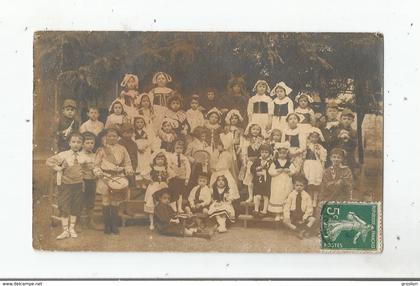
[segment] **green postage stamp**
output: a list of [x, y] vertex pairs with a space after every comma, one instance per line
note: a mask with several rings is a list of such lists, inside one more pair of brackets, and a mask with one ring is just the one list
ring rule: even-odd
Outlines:
[[324, 202], [321, 208], [320, 220], [321, 248], [322, 251], [342, 252], [382, 252], [382, 216], [381, 203], [377, 202]]

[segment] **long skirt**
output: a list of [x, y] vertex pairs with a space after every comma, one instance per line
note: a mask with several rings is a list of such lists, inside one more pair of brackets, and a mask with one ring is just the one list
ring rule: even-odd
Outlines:
[[227, 219], [231, 221], [232, 222], [234, 222], [235, 218], [235, 212], [233, 207], [231, 203], [227, 202], [219, 202], [215, 201], [210, 205], [209, 209], [209, 213], [208, 213], [210, 218], [220, 215], [225, 215]]
[[289, 194], [293, 189], [293, 185], [291, 177], [287, 173], [282, 173], [278, 175], [273, 177], [272, 176], [271, 187], [271, 191], [269, 203], [268, 207], [268, 211], [275, 213], [282, 213], [283, 211], [284, 204]]

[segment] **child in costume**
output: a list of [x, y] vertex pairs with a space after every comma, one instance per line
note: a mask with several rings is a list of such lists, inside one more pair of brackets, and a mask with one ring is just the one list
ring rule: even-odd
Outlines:
[[59, 118], [57, 126], [57, 146], [59, 152], [64, 151], [69, 149], [68, 139], [71, 134], [79, 130], [79, 122], [76, 118], [77, 105], [75, 101], [71, 99], [66, 99], [63, 104], [62, 111], [62, 116]]
[[[269, 199], [271, 188], [271, 178], [269, 174], [268, 175], [268, 170], [271, 165], [272, 161], [271, 156], [271, 147], [267, 144], [263, 144], [260, 148], [260, 157], [255, 160], [251, 166], [251, 172], [253, 176], [253, 180], [254, 210], [253, 216], [258, 217], [267, 215]], [[260, 213], [260, 207], [261, 199], [263, 199], [263, 209]]]
[[251, 166], [255, 160], [260, 157], [260, 148], [264, 141], [265, 135], [264, 131], [259, 124], [255, 123], [250, 123], [247, 127], [244, 133], [244, 137], [242, 138], [241, 147], [242, 159], [243, 165], [242, 165], [239, 177], [243, 184], [247, 186], [248, 192], [248, 197], [247, 202], [252, 202], [253, 198], [253, 176], [251, 172]]
[[[159, 128], [160, 127], [155, 124], [155, 120], [156, 116], [149, 96], [147, 93], [141, 93], [139, 97], [139, 102], [138, 107], [139, 105], [138, 111], [138, 115], [134, 116], [136, 117], [140, 115], [144, 118], [147, 128], [150, 134], [155, 134], [155, 129]], [[156, 127], [157, 126], [157, 128], [153, 128]]]
[[154, 123], [154, 129], [160, 128], [162, 121], [165, 116], [167, 109], [167, 105], [168, 107], [167, 101], [170, 96], [174, 94], [174, 91], [170, 88], [166, 86], [172, 82], [172, 77], [166, 73], [162, 72], [158, 72], [153, 75], [152, 83], [156, 86], [149, 92], [149, 96], [153, 104], [153, 108], [155, 116]]
[[138, 156], [138, 163], [136, 169], [136, 181], [143, 181], [148, 173], [150, 172], [150, 161], [152, 150], [152, 145], [154, 138], [154, 136], [150, 134], [149, 130], [147, 127], [146, 119], [142, 116], [134, 117], [134, 140], [137, 146]]
[[121, 86], [123, 89], [117, 99], [121, 102], [126, 113], [127, 113], [128, 117], [132, 118], [137, 115], [137, 111], [136, 106], [138, 104], [139, 96], [139, 91], [138, 93], [139, 85], [139, 81], [137, 76], [133, 74], [125, 74], [123, 79], [121, 83]]
[[226, 219], [234, 223], [235, 217], [235, 211], [232, 204], [232, 201], [239, 199], [239, 194], [233, 189], [231, 189], [228, 183], [228, 180], [225, 176], [221, 175], [216, 178], [216, 179], [212, 186], [212, 195], [213, 201], [209, 208], [209, 218], [215, 218], [218, 226], [217, 229], [219, 233], [223, 233], [227, 231], [226, 224]]
[[269, 141], [271, 148], [271, 150], [275, 150], [275, 145], [279, 143], [281, 143], [282, 137], [282, 133], [279, 129], [275, 128], [271, 130], [270, 129], [269, 137]]
[[[119, 222], [118, 207], [121, 201], [126, 201], [129, 184], [127, 176], [132, 176], [134, 172], [132, 166], [129, 154], [124, 146], [118, 144], [119, 132], [116, 128], [108, 128], [105, 132], [106, 139], [105, 141], [105, 145], [99, 148], [96, 152], [94, 174], [99, 178], [97, 182], [97, 192], [101, 194], [103, 207], [104, 233], [107, 234], [119, 234], [118, 226]], [[112, 185], [116, 181], [121, 187], [116, 191]]]
[[164, 118], [162, 122], [162, 125], [160, 130], [158, 130], [157, 135], [154, 141], [152, 150], [164, 149], [168, 152], [172, 152], [173, 150], [173, 145], [176, 139], [178, 138], [175, 129], [178, 125], [176, 124], [178, 124], [175, 120], [168, 118]]
[[319, 142], [324, 140], [322, 133], [318, 128], [312, 127], [308, 132], [307, 148], [304, 154], [303, 172], [308, 182], [307, 190], [311, 197], [315, 208], [318, 202], [318, 198], [322, 181], [326, 159], [327, 159], [327, 152], [325, 148]]
[[330, 151], [329, 157], [330, 155], [331, 166], [325, 169], [321, 186], [321, 189], [319, 201], [335, 201], [340, 202], [352, 200], [352, 195], [354, 186], [353, 177], [351, 169], [347, 166], [343, 165], [346, 155], [344, 150], [339, 148], [335, 148]]
[[269, 94], [270, 90], [268, 83], [264, 80], [258, 80], [255, 84], [253, 90], [256, 94], [248, 100], [248, 105], [247, 110], [248, 118], [250, 123], [256, 123], [260, 125], [263, 130], [268, 131], [271, 129], [272, 110], [268, 107], [272, 105], [272, 99], [266, 94]]
[[155, 197], [158, 202], [155, 208], [155, 217], [157, 229], [160, 234], [170, 236], [193, 237], [198, 237], [207, 239], [211, 239], [211, 235], [207, 232], [203, 232], [195, 228], [188, 228], [184, 227], [180, 219], [172, 208], [169, 204], [170, 200], [170, 195], [167, 189], [163, 189], [157, 193]]
[[174, 94], [169, 97], [167, 101], [168, 107], [165, 117], [172, 119], [176, 124], [176, 126], [174, 126], [174, 130], [178, 137], [186, 138], [184, 137], [191, 133], [191, 129], [187, 119], [186, 113], [181, 109], [182, 107], [182, 103], [181, 96], [177, 94]]
[[295, 100], [298, 104], [298, 106], [295, 110], [294, 112], [300, 116], [299, 126], [302, 131], [307, 133], [315, 123], [315, 114], [313, 110], [310, 106], [313, 102], [312, 98], [309, 94], [304, 92], [300, 92], [296, 97]]
[[291, 88], [287, 86], [284, 82], [278, 82], [271, 92], [271, 97], [273, 100], [270, 105], [270, 111], [273, 115], [272, 122], [272, 129], [278, 129], [282, 132], [287, 126], [286, 118], [289, 114], [294, 112], [293, 101], [288, 97], [292, 90]]
[[55, 238], [58, 240], [65, 239], [70, 237], [77, 238], [78, 236], [75, 230], [75, 226], [77, 218], [80, 214], [84, 205], [83, 194], [83, 174], [82, 169], [84, 165], [87, 168], [93, 168], [93, 163], [90, 157], [80, 152], [83, 142], [83, 138], [81, 134], [77, 133], [71, 133], [68, 137], [70, 149], [59, 153], [47, 159], [46, 163], [48, 167], [52, 167], [57, 172], [62, 173], [61, 180], [57, 180], [57, 185], [59, 185], [59, 190], [57, 196], [63, 232]]
[[123, 104], [118, 100], [115, 100], [111, 105], [109, 110], [110, 114], [108, 116], [106, 121], [105, 126], [106, 129], [110, 128], [114, 128], [119, 129], [123, 123], [129, 123], [131, 122], [129, 117], [128, 117], [126, 112], [125, 112]]
[[192, 95], [192, 97], [190, 103], [190, 107], [186, 112], [187, 121], [190, 127], [190, 131], [194, 131], [196, 127], [200, 126], [204, 126], [204, 116], [201, 110], [200, 109], [199, 96], [197, 95]]
[[286, 142], [286, 141], [290, 143], [290, 154], [289, 152], [290, 157], [299, 169], [299, 171], [302, 166], [303, 162], [303, 154], [306, 149], [306, 134], [303, 130], [299, 128], [300, 117], [296, 113], [292, 113], [287, 116], [286, 120], [289, 126], [284, 130], [282, 137], [282, 142]]
[[273, 160], [268, 172], [271, 177], [271, 181], [270, 198], [269, 202], [268, 211], [275, 214], [275, 221], [280, 221], [284, 206], [287, 197], [293, 188], [292, 180], [292, 176], [299, 171], [289, 158], [289, 153], [290, 145], [288, 141], [283, 143], [277, 144], [276, 156]]
[[183, 140], [177, 140], [174, 145], [174, 152], [168, 154], [168, 166], [172, 173], [173, 173], [173, 177], [169, 179], [168, 188], [170, 192], [171, 196], [171, 205], [173, 209], [179, 213], [183, 213], [184, 211], [182, 205], [183, 199], [186, 195], [187, 191], [187, 187], [190, 179], [191, 172], [191, 168], [189, 160], [183, 153], [185, 149], [185, 144]]
[[284, 214], [283, 221], [285, 225], [297, 233], [298, 237], [302, 239], [310, 236], [310, 232], [314, 225], [316, 220], [313, 214], [313, 206], [311, 198], [309, 194], [305, 190], [306, 185], [307, 181], [303, 175], [298, 174], [293, 176], [293, 190], [288, 196], [285, 203], [284, 208]]
[[146, 190], [145, 199], [145, 204], [144, 211], [149, 214], [149, 218], [150, 222], [149, 229], [153, 230], [155, 226], [154, 223], [155, 201], [154, 197], [155, 193], [163, 189], [167, 189], [168, 187], [167, 183], [170, 176], [168, 167], [167, 152], [164, 150], [157, 150], [152, 154], [151, 163], [151, 169], [149, 174], [149, 178], [151, 181]]
[[89, 107], [87, 114], [87, 115], [89, 119], [83, 123], [80, 127], [80, 133], [90, 132], [94, 134], [96, 137], [104, 128], [104, 124], [98, 120], [99, 115], [99, 111], [97, 107]]
[[188, 204], [185, 209], [186, 209], [187, 213], [191, 213], [194, 214], [199, 213], [207, 215], [209, 207], [212, 201], [212, 192], [208, 185], [207, 186], [209, 178], [207, 173], [200, 173], [198, 176], [197, 185], [193, 187], [188, 197]]
[[217, 144], [216, 144], [220, 139], [220, 135], [223, 131], [223, 130], [220, 124], [222, 115], [220, 111], [216, 108], [212, 108], [206, 115], [207, 120], [205, 123], [204, 127], [206, 131], [207, 136], [206, 141], [213, 151], [217, 149]]
[[212, 174], [210, 180], [210, 185], [214, 185], [213, 184], [220, 175], [226, 178], [231, 192], [239, 194], [237, 183], [236, 184], [237, 180], [233, 176], [230, 169], [232, 165], [233, 161], [233, 157], [231, 153], [225, 150], [223, 143], [220, 140], [216, 143], [217, 147], [216, 151], [211, 154], [210, 165], [212, 170]]

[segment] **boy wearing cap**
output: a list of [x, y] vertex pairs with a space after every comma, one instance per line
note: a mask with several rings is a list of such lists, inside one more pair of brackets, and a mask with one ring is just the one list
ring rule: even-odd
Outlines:
[[79, 123], [76, 117], [77, 105], [75, 101], [71, 99], [65, 99], [63, 104], [62, 111], [62, 115], [59, 119], [56, 133], [57, 135], [57, 146], [59, 152], [64, 151], [69, 149], [68, 139], [70, 134], [79, 130]]
[[212, 192], [208, 185], [209, 178], [208, 174], [203, 172], [198, 175], [197, 186], [193, 187], [188, 197], [188, 205], [186, 208], [187, 213], [199, 213], [208, 214], [208, 208], [211, 203], [212, 199]]

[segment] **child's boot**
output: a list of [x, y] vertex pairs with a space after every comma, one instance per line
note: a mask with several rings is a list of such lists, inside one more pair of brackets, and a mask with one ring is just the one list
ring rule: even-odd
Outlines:
[[118, 223], [119, 223], [119, 219], [117, 206], [110, 206], [111, 210], [111, 232], [114, 234], [119, 234]]
[[107, 234], [111, 234], [111, 230], [110, 215], [110, 206], [103, 206], [103, 213], [104, 229], [104, 233]]
[[65, 239], [70, 237], [69, 229], [68, 224], [68, 217], [64, 218], [61, 218], [62, 225], [63, 229], [63, 232], [55, 238], [58, 240], [60, 240]]
[[77, 217], [75, 216], [70, 216], [70, 223], [69, 232], [71, 237], [73, 238], [77, 238], [78, 236], [76, 231], [75, 230], [75, 226]]

